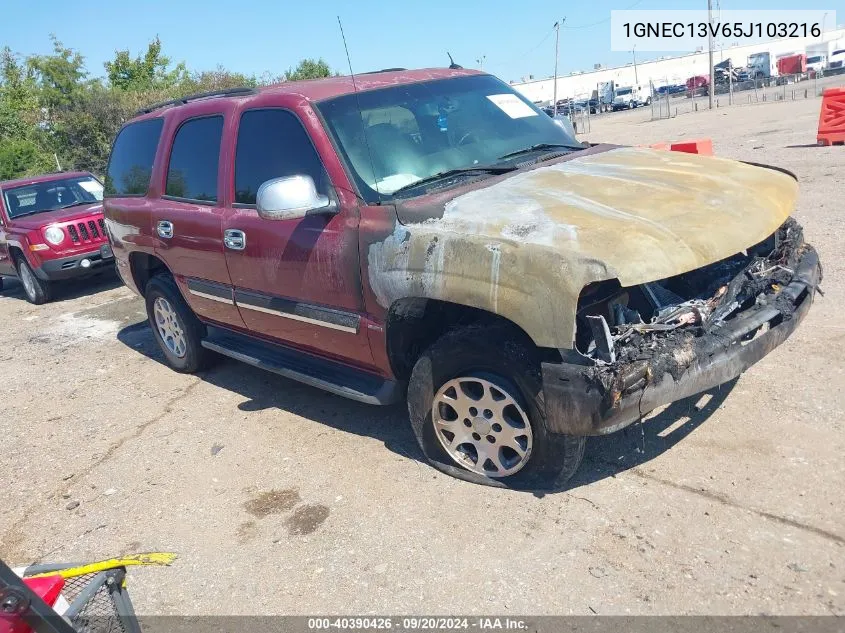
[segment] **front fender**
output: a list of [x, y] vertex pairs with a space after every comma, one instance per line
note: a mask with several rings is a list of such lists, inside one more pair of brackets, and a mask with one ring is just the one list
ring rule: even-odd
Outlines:
[[589, 283], [615, 277], [601, 262], [585, 260], [575, 266], [552, 248], [486, 236], [441, 230], [436, 224], [422, 223], [408, 226], [397, 224], [393, 232], [383, 239], [368, 245], [366, 255], [367, 279], [378, 304], [386, 310], [398, 299], [413, 297], [436, 299], [485, 310], [500, 315], [522, 328], [538, 347], [570, 349], [573, 345], [577, 302], [582, 288]]

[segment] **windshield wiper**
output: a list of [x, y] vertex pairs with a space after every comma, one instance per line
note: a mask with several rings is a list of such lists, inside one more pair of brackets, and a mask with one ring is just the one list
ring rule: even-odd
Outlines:
[[67, 205], [61, 206], [54, 210], [61, 210], [71, 208], [77, 206], [87, 205], [93, 203], [86, 201], [79, 201]]
[[11, 217], [13, 219], [28, 216], [47, 211], [51, 211], [53, 209], [36, 209], [38, 210], [27, 211], [19, 213]]
[[391, 193], [395, 196], [398, 193], [454, 176], [463, 174], [478, 173], [502, 174], [517, 170], [516, 166], [480, 165], [476, 166], [451, 169], [431, 175], [403, 186]]
[[92, 204], [91, 202], [81, 201], [67, 205], [54, 208], [50, 208], [38, 209], [30, 211], [19, 213], [12, 217], [16, 218], [28, 216], [44, 212], [48, 212], [65, 209], [77, 206]]
[[503, 160], [537, 151], [561, 149], [576, 150], [582, 149], [584, 148], [567, 144], [539, 143], [532, 146], [511, 152], [499, 157], [498, 160]]

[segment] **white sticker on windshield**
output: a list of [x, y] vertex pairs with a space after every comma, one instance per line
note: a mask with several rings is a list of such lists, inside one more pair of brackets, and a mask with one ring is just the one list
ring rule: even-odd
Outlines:
[[103, 186], [99, 182], [87, 180], [83, 180], [78, 183], [83, 189], [94, 196], [96, 200], [101, 201], [103, 198]]
[[497, 106], [511, 118], [515, 119], [531, 116], [536, 116], [537, 112], [513, 94], [499, 94], [495, 95], [488, 95], [487, 98]]

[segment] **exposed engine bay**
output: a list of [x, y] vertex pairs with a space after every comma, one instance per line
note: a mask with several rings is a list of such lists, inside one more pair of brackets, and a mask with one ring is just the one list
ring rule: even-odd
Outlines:
[[[667, 373], [677, 380], [702, 351], [705, 337], [710, 348], [715, 340], [726, 346], [738, 341], [747, 341], [790, 317], [799, 298], [784, 291], [793, 279], [800, 258], [809, 247], [804, 244], [802, 227], [790, 217], [773, 235], [743, 252], [705, 267], [670, 278], [624, 289], [616, 281], [589, 285], [581, 294], [577, 316], [576, 349], [596, 367], [592, 378], [599, 380], [604, 388], [618, 395], [645, 386], [653, 376], [658, 378]], [[720, 339], [720, 331], [728, 325], [731, 334]], [[748, 322], [748, 328], [739, 325], [745, 318]]]

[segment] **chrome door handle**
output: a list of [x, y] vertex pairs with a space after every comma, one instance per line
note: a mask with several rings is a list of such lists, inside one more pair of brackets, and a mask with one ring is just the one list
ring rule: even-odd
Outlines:
[[241, 251], [245, 249], [246, 245], [246, 236], [243, 231], [235, 229], [226, 229], [224, 232], [224, 237], [223, 241], [226, 248], [233, 250]]
[[173, 237], [174, 233], [174, 227], [172, 222], [166, 220], [162, 220], [157, 222], [157, 232], [160, 237], [165, 239], [169, 239]]

